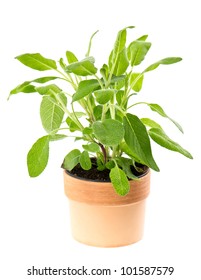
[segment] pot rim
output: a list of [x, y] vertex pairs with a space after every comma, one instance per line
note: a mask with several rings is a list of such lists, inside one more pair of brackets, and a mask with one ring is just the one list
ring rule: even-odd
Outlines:
[[[64, 173], [65, 172], [70, 176], [78, 180], [84, 181], [88, 182], [86, 181], [92, 182], [101, 183], [105, 184], [103, 183], [111, 183], [111, 180], [107, 180], [103, 181], [104, 180], [98, 180], [88, 179], [75, 175], [69, 172], [68, 170], [64, 169]], [[145, 176], [150, 172], [150, 168], [148, 166], [148, 169], [142, 174], [138, 176], [135, 176], [140, 179], [141, 178]], [[135, 180], [133, 179], [129, 179], [129, 181]]]

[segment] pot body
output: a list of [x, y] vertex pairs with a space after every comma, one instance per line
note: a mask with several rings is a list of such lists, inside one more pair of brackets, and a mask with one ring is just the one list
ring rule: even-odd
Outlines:
[[78, 179], [70, 175], [64, 170], [64, 181], [65, 193], [69, 199], [72, 235], [78, 241], [88, 245], [100, 247], [116, 247], [128, 245], [136, 242], [142, 239], [143, 234], [146, 199], [149, 193], [150, 187], [150, 171], [145, 175], [136, 181], [130, 181], [130, 191], [126, 196], [122, 197], [116, 194], [111, 183], [109, 182], [95, 182]]

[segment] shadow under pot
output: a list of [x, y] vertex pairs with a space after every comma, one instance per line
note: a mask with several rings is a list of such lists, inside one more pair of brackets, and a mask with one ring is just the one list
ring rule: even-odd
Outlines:
[[125, 246], [137, 242], [142, 239], [143, 233], [145, 213], [145, 205], [150, 189], [150, 170], [149, 170], [137, 180], [130, 180], [130, 192], [125, 196], [119, 196], [115, 191], [111, 183], [109, 182], [103, 182], [89, 181], [73, 176], [64, 169], [64, 185], [65, 193], [69, 200], [70, 209], [72, 234], [75, 240], [88, 245], [99, 247], [114, 247]]

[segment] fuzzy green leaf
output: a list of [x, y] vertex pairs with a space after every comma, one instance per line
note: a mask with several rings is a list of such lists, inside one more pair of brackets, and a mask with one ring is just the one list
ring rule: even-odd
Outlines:
[[66, 51], [66, 57], [69, 64], [74, 63], [78, 61], [77, 57], [70, 51]]
[[15, 88], [12, 91], [11, 89], [10, 95], [16, 94], [21, 92], [26, 93], [31, 93], [36, 92], [35, 88], [36, 87], [30, 84], [33, 83], [45, 83], [51, 80], [53, 80], [58, 78], [60, 77], [48, 76], [50, 77], [46, 77], [38, 78], [34, 80], [30, 81], [26, 81], [23, 83], [19, 85]]
[[[129, 61], [127, 56], [127, 52], [126, 48], [122, 48], [124, 49], [119, 53], [118, 57], [117, 62], [113, 71], [113, 74], [117, 76], [119, 76], [123, 74], [124, 74], [127, 69], [129, 65]], [[109, 62], [110, 70], [112, 67], [112, 61], [113, 51], [112, 50], [110, 57]]]
[[77, 101], [88, 95], [94, 91], [95, 90], [99, 88], [100, 86], [97, 80], [95, 79], [90, 79], [92, 80], [88, 80], [82, 81], [80, 82], [78, 88], [76, 92], [73, 96], [73, 102], [76, 101]]
[[[56, 104], [56, 100], [55, 100], [49, 96], [44, 96], [41, 103], [40, 108], [40, 115], [43, 127], [48, 132], [46, 133], [51, 133], [53, 130], [55, 135], [56, 134], [61, 125], [63, 119], [64, 113], [64, 111]], [[58, 94], [65, 105], [67, 104], [67, 100], [65, 95], [62, 93], [58, 93]]]
[[29, 152], [28, 153], [27, 158], [27, 162], [28, 170], [30, 177], [36, 177], [40, 175], [42, 173], [46, 166], [48, 162], [49, 154], [49, 140], [50, 142], [49, 136], [46, 136], [39, 138], [33, 145]]
[[115, 92], [115, 90], [109, 89], [100, 89], [102, 90], [97, 90], [94, 92], [95, 98], [96, 96], [96, 101], [100, 104], [106, 104], [113, 96]]
[[147, 118], [141, 118], [142, 123], [147, 126], [153, 128], [157, 128], [162, 129], [162, 128], [158, 123], [151, 119]]
[[49, 135], [50, 137], [50, 141], [56, 141], [61, 140], [67, 137], [66, 135], [62, 134], [52, 134], [54, 135]]
[[176, 63], [182, 60], [182, 58], [178, 57], [169, 57], [164, 59], [163, 59], [153, 64], [152, 64], [147, 68], [143, 71], [143, 73], [151, 71], [155, 69], [160, 65], [167, 65]]
[[127, 177], [123, 171], [117, 166], [113, 167], [115, 168], [112, 168], [109, 175], [114, 188], [118, 195], [124, 196], [129, 192], [130, 188], [130, 186]]
[[87, 145], [82, 145], [82, 146], [86, 151], [96, 153], [100, 151], [100, 146], [96, 143], [91, 143]]
[[43, 57], [41, 54], [37, 53], [28, 53], [17, 56], [16, 59], [25, 65], [33, 69], [41, 71], [52, 70], [56, 70], [57, 68], [56, 62], [54, 60]]
[[156, 171], [160, 171], [152, 155], [150, 140], [148, 134], [144, 125], [137, 116], [128, 113], [124, 118], [123, 122], [124, 124], [125, 132], [125, 136], [124, 138], [126, 143], [134, 154], [136, 154], [140, 161], [151, 168]]
[[160, 105], [151, 103], [146, 103], [150, 108], [152, 111], [156, 112], [163, 117], [167, 118], [174, 123], [177, 128], [183, 133], [183, 130], [180, 124], [168, 116], [164, 111]]
[[82, 169], [86, 170], [90, 170], [92, 166], [92, 165], [89, 155], [87, 151], [83, 151], [80, 156], [80, 157], [79, 161], [82, 168]]
[[131, 66], [138, 65], [143, 61], [145, 57], [151, 46], [151, 43], [143, 41], [137, 40], [131, 43], [128, 48], [128, 57], [130, 61], [131, 65]]
[[44, 95], [51, 95], [51, 91], [53, 91], [53, 92], [58, 94], [59, 93], [62, 91], [58, 86], [54, 84], [50, 84], [50, 85], [40, 87], [36, 87], [35, 89], [39, 94]]
[[69, 64], [66, 68], [66, 71], [70, 73], [73, 73], [80, 76], [86, 76], [95, 74], [97, 72], [97, 68], [94, 65], [94, 58], [92, 57], [88, 57], [80, 61]]
[[131, 159], [122, 157], [118, 157], [120, 158], [117, 158], [118, 165], [121, 167], [129, 179], [139, 179], [132, 173], [131, 168], [131, 167], [133, 164]]
[[78, 149], [75, 149], [73, 150], [67, 154], [65, 158], [64, 157], [63, 168], [70, 171], [79, 163], [79, 161], [81, 153]]
[[124, 48], [126, 43], [127, 29], [128, 28], [134, 28], [134, 26], [130, 26], [128, 27], [127, 27], [123, 29], [118, 32], [117, 37], [115, 41], [115, 42], [112, 55], [110, 59], [110, 65], [115, 65], [111, 67], [115, 67], [120, 53]]
[[186, 150], [179, 145], [179, 144], [175, 142], [167, 136], [163, 130], [158, 128], [152, 128], [149, 130], [149, 134], [152, 139], [158, 144], [163, 147], [173, 151], [178, 152], [183, 155], [191, 159], [193, 159], [192, 155]]
[[94, 123], [93, 123], [92, 127], [96, 138], [104, 145], [109, 146], [114, 146], [119, 144], [122, 140], [124, 136], [124, 130], [123, 126], [119, 121], [111, 119], [107, 119], [102, 122], [98, 121]]
[[130, 77], [130, 78], [129, 82], [131, 87], [134, 91], [139, 92], [141, 90], [144, 77], [145, 76], [140, 73], [132, 73]]

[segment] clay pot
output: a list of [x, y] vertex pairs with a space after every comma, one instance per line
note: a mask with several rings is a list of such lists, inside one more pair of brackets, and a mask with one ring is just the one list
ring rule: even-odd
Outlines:
[[69, 199], [70, 205], [72, 232], [74, 239], [82, 243], [93, 246], [102, 247], [115, 247], [128, 245], [139, 241], [142, 237], [143, 233], [145, 210], [145, 203], [150, 191], [150, 171], [136, 181], [130, 181], [130, 192], [125, 196], [120, 196], [115, 192], [111, 182], [103, 182], [89, 181], [77, 178], [71, 175], [64, 170], [64, 183], [65, 193]]

